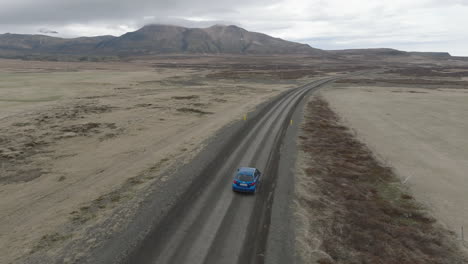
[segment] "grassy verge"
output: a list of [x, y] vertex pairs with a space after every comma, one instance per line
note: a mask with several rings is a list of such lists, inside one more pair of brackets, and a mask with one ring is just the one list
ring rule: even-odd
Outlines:
[[308, 253], [299, 252], [305, 263], [397, 263], [401, 264], [434, 263], [466, 263], [467, 259], [461, 252], [451, 233], [440, 227], [413, 198], [391, 169], [380, 163], [364, 144], [355, 139], [348, 129], [340, 124], [338, 118], [331, 110], [326, 102], [320, 98], [314, 98], [307, 106], [305, 121], [300, 138], [300, 143], [304, 156], [302, 176], [298, 178], [297, 201], [298, 212], [306, 212], [310, 219], [304, 221], [298, 236], [304, 236], [301, 241], [313, 241], [316, 245], [310, 248]]
[[31, 99], [27, 99], [23, 98], [21, 99], [7, 98], [9, 99], [4, 98], [0, 98], [0, 102], [17, 102], [26, 103], [43, 102], [56, 101], [62, 98], [62, 96], [49, 96], [51, 97], [39, 98]]

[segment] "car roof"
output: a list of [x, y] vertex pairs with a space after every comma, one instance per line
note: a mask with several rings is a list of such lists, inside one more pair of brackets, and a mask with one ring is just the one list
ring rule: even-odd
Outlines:
[[256, 169], [254, 168], [246, 167], [242, 167], [238, 169], [238, 174], [242, 174], [253, 175]]

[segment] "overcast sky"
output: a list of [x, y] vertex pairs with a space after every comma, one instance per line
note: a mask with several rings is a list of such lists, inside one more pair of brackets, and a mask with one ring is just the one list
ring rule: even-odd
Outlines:
[[385, 47], [411, 51], [448, 51], [453, 55], [468, 56], [468, 0], [317, 0], [119, 0], [0, 0], [0, 33], [30, 33], [66, 37], [108, 35], [120, 35], [151, 23], [165, 23], [195, 27], [205, 27], [214, 24], [235, 24], [248, 30], [260, 32], [290, 40], [309, 44], [314, 47], [326, 49], [365, 48]]

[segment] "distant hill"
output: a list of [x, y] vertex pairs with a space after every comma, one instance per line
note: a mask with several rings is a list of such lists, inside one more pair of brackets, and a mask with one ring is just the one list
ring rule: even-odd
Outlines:
[[446, 52], [407, 52], [412, 55], [423, 56], [429, 57], [448, 58], [452, 57], [450, 53]]
[[446, 52], [409, 52], [386, 48], [376, 48], [374, 49], [354, 49], [338, 50], [334, 50], [326, 51], [330, 54], [346, 56], [355, 56], [376, 57], [374, 56], [381, 57], [410, 56], [414, 55], [417, 56], [433, 58], [449, 58], [452, 56]]
[[408, 55], [407, 52], [397, 50], [393, 49], [383, 48], [380, 48], [376, 49], [354, 49], [336, 50], [332, 50], [328, 52], [339, 55], [358, 55], [363, 56], [361, 55], [373, 56], [377, 55], [384, 56], [404, 56]]
[[8, 33], [6, 34], [0, 34], [0, 54], [2, 52], [31, 53], [86, 53], [91, 51], [100, 43], [107, 40], [115, 38], [116, 37], [110, 36], [88, 37], [83, 37], [71, 39], [66, 39], [41, 35], [32, 35], [12, 34]]
[[323, 54], [321, 50], [313, 48], [308, 45], [283, 40], [259, 33], [251, 32], [236, 26], [226, 26], [218, 25], [207, 28], [189, 28], [167, 25], [148, 25], [134, 32], [130, 32], [118, 37], [109, 36], [87, 37], [68, 39], [39, 35], [0, 34], [0, 55], [11, 54], [23, 55], [32, 54], [60, 54], [83, 55], [135, 55], [176, 53], [239, 54]]

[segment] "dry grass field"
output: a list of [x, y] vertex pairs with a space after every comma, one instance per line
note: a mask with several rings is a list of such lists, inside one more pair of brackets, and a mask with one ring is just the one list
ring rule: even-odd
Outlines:
[[[396, 86], [391, 83], [377, 85], [371, 84], [349, 86], [345, 84], [323, 91], [323, 95], [342, 118], [357, 134], [361, 139], [369, 145], [380, 158], [395, 170], [405, 184], [411, 188], [418, 200], [428, 206], [436, 217], [448, 228], [460, 235], [462, 226], [468, 226], [468, 202], [466, 191], [468, 187], [466, 179], [468, 168], [468, 102], [468, 84], [450, 86], [450, 82], [465, 82], [456, 78], [451, 80], [441, 79], [426, 79], [419, 77], [424, 81], [438, 83], [428, 85], [407, 83]], [[438, 82], [447, 82], [446, 86]]]
[[296, 213], [299, 221], [298, 254], [304, 259], [321, 263], [466, 263], [462, 229], [466, 230], [468, 210], [467, 198], [468, 144], [468, 98], [467, 67], [462, 65], [416, 67], [406, 65], [387, 70], [340, 80], [320, 92], [320, 98], [316, 98], [308, 105], [300, 143], [303, 148], [298, 160]]
[[[250, 64], [232, 59], [206, 59], [176, 58], [177, 64], [168, 64], [164, 58], [159, 60], [97, 63], [61, 62], [43, 62], [7, 60], [0, 60], [0, 250], [0, 263], [15, 262], [25, 256], [40, 251], [53, 256], [70, 241], [88, 240], [88, 247], [93, 247], [93, 239], [83, 237], [84, 231], [102, 222], [118, 209], [123, 215], [132, 213], [133, 204], [144, 198], [145, 188], [157, 181], [164, 181], [166, 176], [161, 172], [178, 162], [187, 162], [203, 147], [203, 143], [220, 128], [235, 120], [239, 120], [257, 105], [290, 88], [303, 84], [321, 75], [312, 73], [271, 79], [278, 66], [272, 66], [250, 73]], [[109, 232], [118, 230], [119, 224], [109, 228]]]
[[305, 110], [305, 119], [300, 139], [301, 151], [299, 156], [296, 189], [296, 215], [298, 220], [297, 251], [305, 263], [400, 263], [404, 264], [451, 263], [463, 263], [468, 260], [460, 252], [457, 244], [453, 239], [452, 234], [441, 227], [413, 197], [410, 190], [403, 185], [396, 174], [389, 167], [377, 160], [367, 146], [355, 138], [349, 129], [343, 125], [338, 116], [331, 110], [326, 101], [319, 97], [312, 97]]
[[[357, 147], [355, 154], [336, 149], [340, 155], [367, 155], [359, 166], [370, 165], [391, 178], [386, 184], [399, 184], [397, 175], [408, 190], [387, 193], [390, 200], [396, 197], [404, 208], [390, 206], [386, 203], [375, 206], [398, 213], [411, 213], [419, 223], [438, 234], [447, 234], [441, 229], [433, 229], [432, 215], [447, 227], [457, 231], [465, 224], [465, 184], [467, 137], [466, 128], [468, 71], [464, 63], [423, 61], [430, 70], [421, 70], [412, 56], [406, 62], [387, 60], [378, 61], [334, 60], [293, 56], [173, 56], [106, 62], [63, 62], [0, 60], [0, 263], [19, 263], [40, 256], [70, 264], [98, 244], [97, 236], [119, 231], [125, 226], [150, 189], [167, 180], [169, 170], [192, 159], [218, 130], [233, 121], [240, 120], [258, 105], [287, 90], [322, 77], [360, 70], [382, 69], [373, 73], [340, 80], [322, 94], [342, 121], [356, 132], [358, 136], [382, 161], [376, 161], [356, 143], [345, 138], [341, 147]], [[326, 183], [334, 188], [328, 195], [327, 202], [341, 201], [342, 181]], [[449, 242], [432, 249], [433, 237], [421, 237], [429, 242], [426, 253], [444, 249]], [[430, 213], [413, 214], [417, 201], [430, 209]], [[349, 193], [350, 200], [362, 199], [359, 194]], [[378, 225], [385, 219], [374, 210]], [[304, 206], [299, 214], [313, 216]], [[67, 259], [58, 259], [62, 251], [67, 249]], [[327, 242], [329, 251], [335, 251], [332, 240]], [[311, 251], [316, 242], [305, 239]], [[337, 159], [338, 169], [348, 165]], [[67, 248], [71, 244], [80, 246], [79, 250]], [[323, 150], [321, 158], [332, 158]], [[101, 228], [110, 218], [112, 225]], [[334, 133], [344, 133], [340, 125]], [[343, 240], [341, 245], [351, 244], [351, 240]], [[324, 116], [324, 128], [330, 128]], [[100, 233], [91, 232], [101, 226]], [[347, 213], [350, 207], [340, 207]], [[407, 192], [411, 199], [402, 198]], [[308, 174], [297, 174], [298, 179]], [[339, 251], [338, 256], [349, 254]]]

